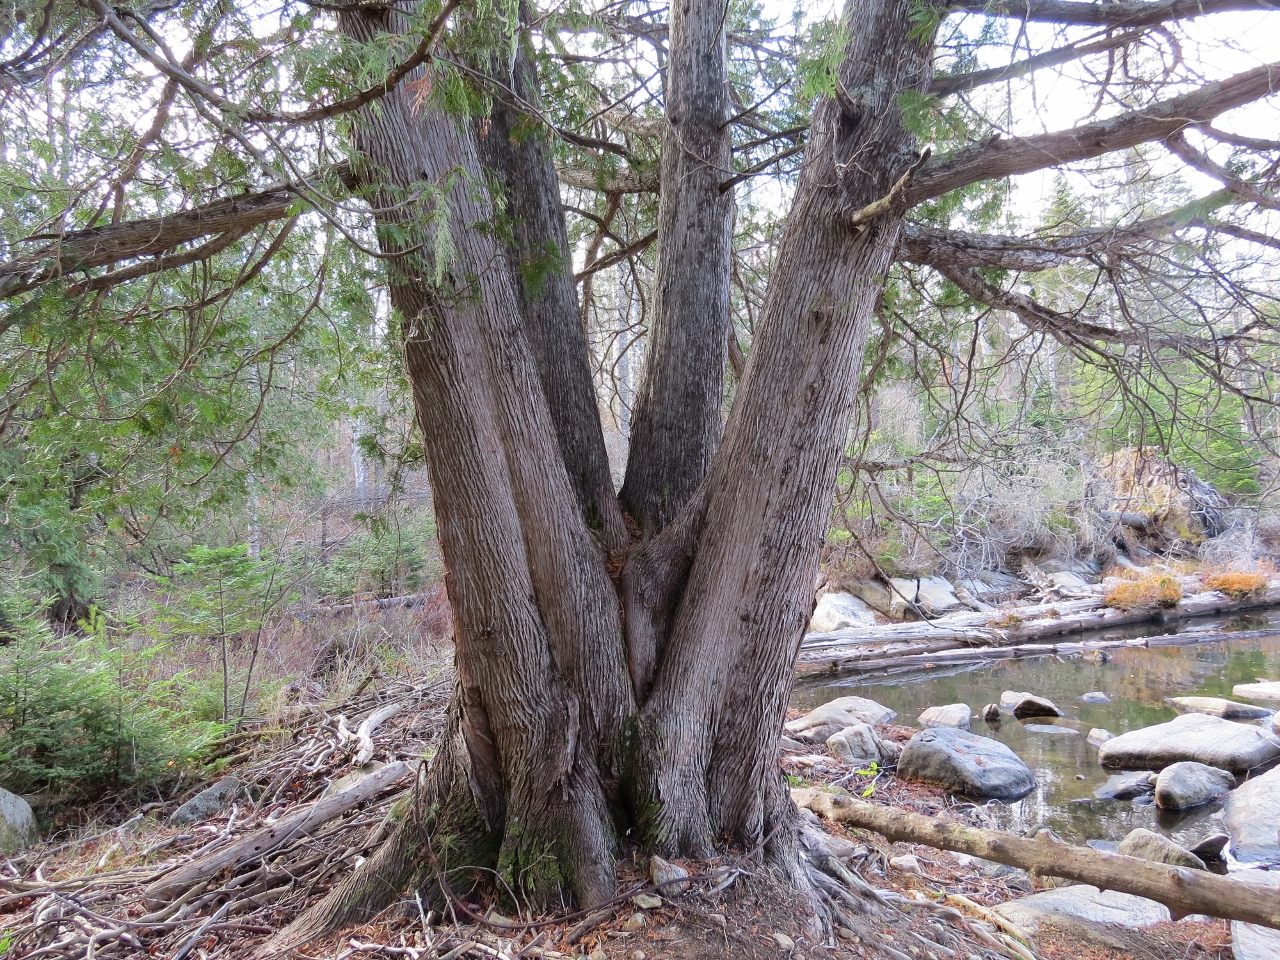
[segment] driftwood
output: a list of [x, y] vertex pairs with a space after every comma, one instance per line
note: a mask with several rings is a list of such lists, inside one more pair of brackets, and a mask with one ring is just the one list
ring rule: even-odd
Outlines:
[[416, 767], [416, 763], [397, 761], [383, 767], [344, 790], [309, 805], [232, 844], [185, 864], [157, 879], [145, 889], [145, 898], [151, 902], [164, 902], [180, 896], [196, 884], [266, 855], [296, 837], [312, 833], [316, 828], [377, 796]]
[[975, 647], [1013, 647], [1022, 642], [1147, 622], [1173, 622], [1193, 617], [1241, 611], [1280, 604], [1280, 582], [1273, 582], [1264, 593], [1237, 601], [1215, 591], [1205, 590], [1187, 597], [1172, 608], [1121, 610], [1106, 607], [1102, 596], [1033, 605], [993, 613], [962, 613], [931, 620], [810, 634], [803, 640], [795, 668], [802, 675], [862, 668], [874, 661], [877, 667], [907, 657]]
[[826, 792], [818, 788], [792, 790], [793, 801], [830, 820], [878, 832], [893, 841], [916, 843], [966, 854], [1028, 870], [1034, 874], [1059, 877], [1160, 902], [1169, 908], [1175, 919], [1194, 914], [1205, 914], [1280, 929], [1280, 899], [1273, 888], [1200, 870], [1189, 869], [1068, 844], [1044, 830], [1032, 838], [975, 827]]

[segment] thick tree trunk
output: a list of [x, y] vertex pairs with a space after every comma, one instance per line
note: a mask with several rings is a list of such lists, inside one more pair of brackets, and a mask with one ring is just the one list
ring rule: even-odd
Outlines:
[[703, 480], [720, 441], [729, 316], [729, 293], [734, 197], [720, 186], [732, 175], [731, 104], [727, 71], [725, 5], [711, 0], [681, 0], [671, 7], [669, 52], [664, 89], [666, 121], [662, 147], [656, 309], [633, 419], [627, 473], [621, 494], [622, 503], [647, 534], [656, 533], [677, 515]]

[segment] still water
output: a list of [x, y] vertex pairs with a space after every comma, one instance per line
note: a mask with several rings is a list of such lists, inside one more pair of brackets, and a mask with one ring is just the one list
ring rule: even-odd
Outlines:
[[[1116, 734], [1166, 721], [1178, 714], [1163, 702], [1166, 697], [1193, 695], [1230, 697], [1233, 685], [1261, 679], [1280, 679], [1280, 609], [1228, 619], [1199, 620], [1166, 629], [1156, 625], [1079, 636], [1080, 640], [1274, 630], [1270, 635], [1189, 645], [1109, 650], [1110, 661], [1099, 663], [1075, 657], [1038, 657], [896, 674], [891, 677], [871, 675], [810, 681], [796, 689], [795, 706], [806, 710], [839, 696], [854, 694], [869, 697], [899, 712], [895, 722], [913, 727], [920, 712], [931, 706], [965, 702], [973, 710], [972, 732], [1004, 741], [1036, 774], [1037, 788], [1023, 800], [1007, 805], [992, 802], [987, 810], [1003, 828], [1019, 832], [1046, 825], [1064, 838], [1105, 847], [1138, 826], [1157, 830], [1187, 845], [1221, 829], [1221, 803], [1209, 804], [1181, 815], [1169, 815], [1148, 802], [1097, 799], [1095, 792], [1110, 776], [1097, 762], [1097, 750], [1085, 742], [1088, 731], [1097, 726]], [[1035, 732], [1008, 716], [999, 724], [989, 725], [978, 716], [986, 703], [998, 702], [1004, 690], [1025, 691], [1052, 699], [1067, 717], [1037, 722], [1075, 729], [1075, 735]], [[1089, 692], [1105, 693], [1110, 703], [1088, 703], [1079, 698]]]

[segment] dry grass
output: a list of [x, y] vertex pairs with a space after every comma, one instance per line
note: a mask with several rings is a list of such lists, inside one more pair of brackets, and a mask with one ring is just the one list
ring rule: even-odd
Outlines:
[[1180, 583], [1175, 577], [1164, 573], [1148, 573], [1135, 580], [1123, 580], [1110, 589], [1105, 596], [1105, 606], [1124, 611], [1136, 609], [1174, 608], [1183, 597], [1183, 591]]
[[1243, 600], [1267, 591], [1268, 577], [1262, 573], [1233, 572], [1214, 573], [1204, 578], [1205, 588], [1218, 591], [1236, 600]]

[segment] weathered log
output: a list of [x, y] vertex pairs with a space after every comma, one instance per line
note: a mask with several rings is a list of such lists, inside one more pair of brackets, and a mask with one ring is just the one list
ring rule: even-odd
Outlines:
[[1280, 929], [1280, 899], [1273, 888], [1236, 879], [1065, 843], [1044, 830], [1031, 838], [969, 826], [892, 807], [879, 805], [813, 788], [791, 790], [793, 801], [832, 821], [877, 832], [893, 841], [916, 843], [971, 855], [1027, 870], [1036, 875], [1059, 877], [1160, 902], [1169, 908], [1175, 919], [1194, 914], [1204, 914]]
[[344, 790], [309, 805], [252, 834], [161, 876], [146, 888], [144, 896], [150, 903], [163, 902], [178, 896], [200, 881], [216, 876], [226, 869], [235, 868], [267, 855], [292, 839], [312, 833], [316, 828], [380, 794], [398, 780], [416, 768], [416, 762], [396, 761], [383, 767]]

